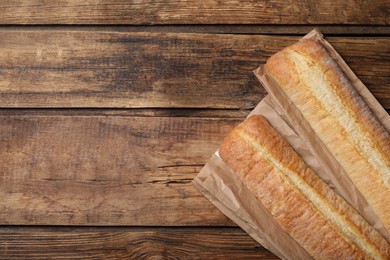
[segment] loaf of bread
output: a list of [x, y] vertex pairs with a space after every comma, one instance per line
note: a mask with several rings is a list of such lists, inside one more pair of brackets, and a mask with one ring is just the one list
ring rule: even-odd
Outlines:
[[339, 66], [326, 50], [322, 43], [312, 39], [303, 39], [295, 44], [284, 49], [271, 57], [263, 68], [278, 84], [283, 91], [298, 109], [314, 131], [337, 161], [343, 168], [352, 181], [366, 199], [386, 229], [390, 232], [390, 136], [388, 132], [375, 116], [357, 92]]
[[237, 174], [241, 180], [266, 208], [275, 219], [277, 223], [311, 255], [318, 259], [390, 259], [390, 248], [386, 240], [373, 228], [344, 200], [339, 196], [310, 169], [288, 143], [268, 122], [263, 116], [251, 116], [232, 131], [225, 139], [219, 150], [219, 155]]

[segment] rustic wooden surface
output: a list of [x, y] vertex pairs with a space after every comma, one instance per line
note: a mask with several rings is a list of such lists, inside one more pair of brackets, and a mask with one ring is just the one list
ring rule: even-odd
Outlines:
[[[87, 107], [142, 108], [146, 107], [191, 108], [228, 108], [251, 109], [265, 95], [265, 91], [253, 75], [252, 70], [265, 62], [270, 55], [296, 41], [299, 37], [286, 36], [176, 33], [124, 32], [61, 32], [40, 30], [27, 32], [15, 31], [0, 31], [0, 59], [5, 61], [1, 64], [2, 78], [0, 85], [0, 107]], [[386, 72], [390, 71], [390, 38], [384, 37], [329, 37], [330, 41], [372, 92], [386, 108], [390, 108], [390, 75]]]
[[217, 148], [223, 137], [240, 120], [225, 118], [159, 117], [149, 116], [88, 116], [44, 115], [43, 111], [38, 115], [10, 115], [0, 116], [0, 141], [3, 146], [0, 156], [0, 195], [3, 199], [0, 205], [0, 223], [11, 224], [76, 225], [151, 225], [155, 226], [184, 225], [225, 225], [231, 223], [197, 191], [190, 182], [200, 170], [202, 166]]
[[0, 1], [0, 259], [91, 258], [162, 259], [272, 259], [276, 258], [237, 227], [196, 191], [190, 182], [218, 146], [225, 134], [246, 116], [265, 93], [251, 71], [263, 63], [271, 54], [292, 43], [315, 27], [319, 27], [388, 112], [390, 105], [390, 5], [384, 1], [231, 1], [161, 1], [157, 3], [146, 1], [36, 1]]
[[367, 1], [339, 0], [312, 1], [302, 0], [295, 1], [275, 0], [266, 0], [256, 1], [244, 0], [224, 1], [204, 0], [200, 1], [194, 0], [182, 1], [178, 0], [172, 1], [109, 0], [91, 0], [87, 1], [73, 0], [46, 1], [34, 0], [27, 1], [19, 0], [2, 0], [0, 11], [1, 15], [0, 22], [4, 24], [367, 24], [382, 25], [390, 23], [389, 6], [386, 1], [376, 0]]
[[196, 227], [178, 228], [148, 228], [126, 227], [102, 227], [98, 228], [84, 227], [68, 227], [64, 228], [42, 227], [14, 228], [5, 227], [0, 229], [0, 255], [5, 256], [12, 256], [12, 259], [24, 259], [34, 248], [34, 255], [29, 255], [28, 259], [44, 259], [52, 257], [55, 250], [57, 258], [70, 259], [78, 258], [87, 259], [94, 259], [98, 258], [113, 259], [119, 258], [124, 259], [214, 259], [271, 259], [275, 258], [270, 252], [266, 251], [243, 231], [238, 228], [200, 228]]

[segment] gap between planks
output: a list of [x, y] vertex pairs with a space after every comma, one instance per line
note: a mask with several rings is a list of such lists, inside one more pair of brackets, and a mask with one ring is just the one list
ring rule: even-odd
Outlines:
[[[211, 108], [207, 109], [201, 108], [134, 108], [127, 109], [119, 108], [0, 108], [0, 117], [5, 116], [11, 116], [26, 117], [35, 116], [50, 117], [77, 116], [81, 117], [88, 116], [92, 116], [96, 117], [103, 116], [138, 117], [179, 117], [192, 118], [196, 117], [203, 118], [219, 118], [242, 119], [246, 118], [252, 110], [250, 109], [215, 109]], [[386, 112], [390, 114], [390, 109], [386, 109]]]
[[297, 35], [301, 36], [306, 34], [313, 29], [316, 28], [328, 36], [341, 36], [346, 37], [361, 36], [376, 36], [374, 37], [390, 36], [390, 26], [382, 25], [383, 26], [373, 25], [323, 25], [319, 24], [307, 25], [195, 25], [109, 25], [0, 25], [0, 31], [81, 31], [124, 32], [155, 32], [178, 33], [195, 33], [226, 34], [254, 34], [269, 35], [290, 36]]
[[45, 117], [50, 116], [54, 117], [61, 116], [59, 117], [68, 116], [77, 116], [81, 117], [86, 116], [111, 116], [134, 117], [183, 117], [190, 118], [194, 117], [207, 118], [230, 118], [243, 119], [252, 111], [248, 109], [219, 109], [207, 108], [209, 109], [201, 108], [133, 108], [129, 109], [117, 108], [0, 108], [0, 117], [5, 116], [16, 116], [20, 117], [41, 116]]

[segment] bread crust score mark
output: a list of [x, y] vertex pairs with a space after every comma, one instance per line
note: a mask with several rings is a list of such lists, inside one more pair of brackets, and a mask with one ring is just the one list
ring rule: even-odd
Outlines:
[[292, 148], [285, 139], [278, 134], [262, 116], [252, 116], [237, 127], [226, 137], [219, 151], [221, 157], [239, 176], [242, 181], [269, 211], [283, 229], [288, 233], [315, 258], [381, 258], [385, 259], [390, 257], [390, 251], [389, 246], [379, 233], [366, 223], [362, 217], [348, 204], [317, 177]]
[[377, 119], [342, 72], [335, 61], [329, 55], [320, 43], [309, 39], [305, 39], [285, 49], [271, 57], [265, 66], [266, 71], [275, 79], [286, 94], [301, 112], [316, 133], [343, 168], [367, 200], [387, 230], [390, 232], [390, 135]]

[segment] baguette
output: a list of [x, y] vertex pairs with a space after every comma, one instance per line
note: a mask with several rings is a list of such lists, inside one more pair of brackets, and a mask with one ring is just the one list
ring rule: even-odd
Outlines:
[[359, 95], [339, 66], [320, 42], [312, 39], [303, 39], [295, 44], [284, 49], [271, 57], [264, 67], [265, 71], [275, 80], [283, 91], [298, 109], [314, 131], [337, 161], [343, 168], [354, 184], [365, 198], [388, 232], [390, 232], [390, 134], [379, 121]]
[[234, 171], [240, 179], [265, 207], [275, 219], [277, 223], [313, 257], [319, 259], [390, 259], [390, 248], [386, 240], [355, 211], [349, 204], [331, 189], [310, 169], [282, 136], [261, 116], [251, 116], [232, 131], [224, 140], [219, 150], [219, 155]]

